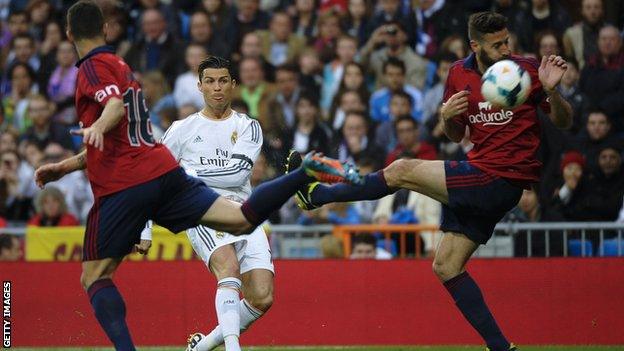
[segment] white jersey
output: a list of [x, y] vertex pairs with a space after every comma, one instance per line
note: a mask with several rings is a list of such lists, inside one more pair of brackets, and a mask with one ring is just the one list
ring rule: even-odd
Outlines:
[[261, 128], [257, 120], [252, 119], [245, 114], [232, 111], [231, 116], [223, 120], [213, 120], [198, 112], [189, 116], [185, 119], [173, 122], [163, 137], [161, 142], [166, 145], [183, 168], [201, 179], [209, 186], [221, 195], [236, 201], [241, 202], [247, 199], [252, 191], [249, 179], [253, 165], [260, 153], [263, 140]]

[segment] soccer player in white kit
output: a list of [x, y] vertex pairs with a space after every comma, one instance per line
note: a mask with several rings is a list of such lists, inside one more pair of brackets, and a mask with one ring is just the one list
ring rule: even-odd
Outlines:
[[[210, 55], [199, 66], [199, 78], [198, 87], [204, 96], [205, 106], [202, 110], [172, 124], [163, 136], [161, 143], [167, 146], [183, 168], [190, 174], [198, 177], [223, 197], [242, 203], [251, 193], [250, 176], [252, 167], [260, 152], [263, 140], [259, 122], [230, 108], [231, 96], [236, 83], [232, 78], [228, 68], [210, 68], [215, 67], [229, 67], [227, 60]], [[227, 351], [240, 351], [239, 335], [272, 306], [274, 268], [267, 236], [260, 225], [249, 235], [236, 236], [201, 225], [187, 230], [188, 237], [197, 254], [201, 257], [218, 281], [215, 302], [218, 326], [207, 335], [197, 332], [189, 337], [187, 350], [196, 351], [212, 350], [224, 342]], [[150, 224], [142, 234], [141, 238], [151, 240]], [[241, 290], [244, 298], [239, 300]]]

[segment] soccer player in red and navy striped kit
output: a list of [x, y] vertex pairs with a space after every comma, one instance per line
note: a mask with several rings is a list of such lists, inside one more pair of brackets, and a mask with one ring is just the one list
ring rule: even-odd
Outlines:
[[[331, 202], [378, 199], [402, 187], [422, 193], [441, 202], [443, 210], [440, 228], [445, 232], [435, 255], [433, 270], [452, 296], [457, 306], [468, 321], [481, 336], [491, 351], [517, 350], [503, 335], [485, 302], [479, 287], [466, 271], [465, 265], [478, 246], [488, 241], [496, 224], [519, 200], [523, 190], [538, 180], [541, 166], [535, 154], [539, 146], [540, 128], [536, 112], [537, 107], [549, 114], [551, 120], [557, 127], [566, 128], [571, 124], [572, 108], [558, 93], [556, 88], [567, 68], [565, 60], [558, 56], [544, 57], [541, 64], [534, 60], [511, 55], [506, 18], [493, 12], [484, 12], [471, 15], [469, 23], [470, 44], [473, 53], [465, 59], [457, 62], [450, 69], [440, 116], [446, 135], [455, 142], [462, 141], [468, 128], [474, 148], [468, 155], [469, 161], [397, 160], [383, 170], [366, 176], [364, 185], [343, 185], [325, 186], [313, 183], [301, 189], [297, 196], [300, 206], [309, 209]], [[531, 92], [526, 102], [513, 109], [501, 109], [486, 102], [481, 93], [481, 77], [488, 67], [502, 59], [512, 59], [530, 74], [532, 81]], [[321, 178], [328, 174], [339, 173], [339, 167], [332, 160], [316, 155], [316, 163], [304, 163], [304, 167]]]
[[[59, 162], [42, 166], [35, 173], [36, 182], [40, 187], [69, 173], [86, 168], [95, 197], [95, 202], [88, 216], [84, 241], [81, 284], [88, 293], [96, 318], [117, 350], [135, 350], [125, 319], [126, 310], [123, 299], [112, 280], [113, 275], [122, 260], [140, 241], [140, 234], [148, 218], [176, 233], [200, 224], [235, 235], [249, 233], [268, 218], [269, 214], [283, 205], [300, 187], [313, 179], [300, 169], [259, 186], [242, 205], [220, 196], [201, 181], [186, 174], [165, 146], [154, 142], [141, 89], [127, 64], [114, 54], [113, 48], [105, 46], [104, 33], [105, 24], [101, 10], [93, 1], [82, 0], [73, 5], [67, 13], [67, 37], [74, 43], [80, 58], [76, 96], [76, 106], [82, 127], [74, 133], [82, 136], [87, 149], [75, 156]], [[225, 93], [230, 94], [236, 83], [230, 80], [220, 79], [206, 84], [205, 95], [215, 109], [222, 113], [230, 108], [230, 101], [222, 98]], [[229, 76], [224, 60], [214, 60], [209, 67]], [[352, 180], [359, 180], [358, 172], [351, 172]]]

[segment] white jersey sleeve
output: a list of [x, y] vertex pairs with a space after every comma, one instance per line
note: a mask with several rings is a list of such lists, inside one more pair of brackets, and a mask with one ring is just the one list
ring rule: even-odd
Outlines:
[[250, 119], [232, 149], [231, 159], [221, 168], [209, 170], [202, 170], [197, 172], [197, 176], [201, 178], [209, 187], [228, 188], [240, 187], [246, 184], [248, 181], [255, 161], [259, 155], [263, 141], [262, 130], [257, 120]]
[[161, 138], [160, 143], [164, 144], [170, 151], [176, 160], [176, 161], [180, 161], [183, 150], [182, 139], [182, 129], [180, 128], [181, 124], [180, 121], [174, 121]]

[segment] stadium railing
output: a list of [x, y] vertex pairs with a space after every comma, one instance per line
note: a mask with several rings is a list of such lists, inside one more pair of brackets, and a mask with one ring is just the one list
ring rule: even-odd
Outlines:
[[[554, 256], [573, 257], [599, 257], [624, 256], [624, 223], [604, 222], [549, 222], [531, 223], [505, 222], [497, 224], [492, 239], [484, 246], [480, 246], [474, 256], [481, 257], [549, 257]], [[384, 246], [393, 240], [396, 247], [396, 258], [422, 258], [422, 244], [420, 240], [408, 237], [420, 235], [432, 235], [435, 243], [440, 238], [437, 226], [425, 225], [355, 225], [337, 226], [324, 224], [311, 226], [291, 225], [272, 225], [267, 228], [271, 235], [271, 246], [274, 258], [307, 258], [312, 259], [321, 258], [320, 240], [323, 236], [331, 234], [341, 239], [345, 257], [349, 257], [351, 250], [351, 239], [354, 234], [369, 233], [377, 235]], [[25, 226], [0, 228], [0, 233], [22, 236], [27, 232]], [[409, 246], [408, 241], [411, 241], [414, 246]]]

